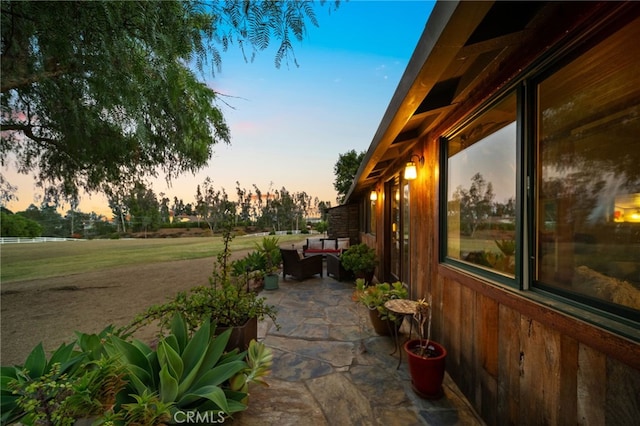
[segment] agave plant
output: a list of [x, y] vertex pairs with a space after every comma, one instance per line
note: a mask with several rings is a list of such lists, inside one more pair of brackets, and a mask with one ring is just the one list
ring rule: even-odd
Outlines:
[[180, 315], [176, 315], [171, 324], [171, 333], [159, 341], [156, 352], [140, 341], [128, 342], [114, 335], [105, 347], [107, 354], [122, 359], [129, 373], [127, 377], [129, 381], [127, 389], [119, 394], [122, 404], [130, 409], [134, 409], [137, 402], [134, 396], [156, 394], [159, 402], [169, 407], [173, 414], [180, 411], [218, 412], [227, 417], [246, 408], [247, 384], [251, 382], [260, 382], [265, 373], [270, 367], [271, 355], [270, 350], [260, 343], [252, 342], [253, 348], [249, 353], [250, 364], [245, 361], [246, 353], [235, 350], [225, 354], [224, 349], [230, 336], [231, 330], [214, 337], [213, 328], [209, 320], [204, 321], [199, 329], [190, 338], [185, 319]]
[[26, 359], [24, 365], [14, 366], [4, 366], [0, 368], [0, 423], [7, 424], [20, 420], [23, 424], [34, 424], [38, 422], [54, 422], [59, 425], [71, 419], [71, 410], [67, 400], [74, 392], [73, 386], [76, 379], [76, 374], [79, 370], [79, 366], [86, 362], [86, 355], [73, 350], [76, 343], [68, 344], [63, 344], [47, 359], [42, 343], [39, 343], [31, 352]]

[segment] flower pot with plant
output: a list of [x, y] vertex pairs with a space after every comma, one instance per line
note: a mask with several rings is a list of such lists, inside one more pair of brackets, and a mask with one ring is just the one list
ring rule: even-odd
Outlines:
[[353, 300], [362, 304], [368, 308], [371, 321], [375, 331], [380, 335], [388, 335], [392, 334], [394, 329], [396, 330], [400, 327], [402, 318], [397, 316], [388, 310], [384, 305], [388, 300], [397, 299], [404, 299], [408, 297], [408, 291], [401, 282], [396, 282], [391, 284], [386, 282], [366, 287], [364, 279], [360, 278], [356, 280], [356, 289], [352, 295]]
[[229, 340], [225, 349], [229, 351], [236, 347], [242, 351], [247, 349], [250, 341], [257, 338], [257, 321], [268, 317], [272, 319], [277, 327], [276, 317], [277, 309], [272, 305], [267, 304], [265, 297], [259, 297], [257, 293], [246, 288], [247, 284], [242, 276], [234, 276], [232, 264], [229, 260], [231, 253], [229, 247], [229, 243], [232, 238], [231, 233], [224, 231], [223, 236], [223, 251], [219, 253], [209, 280], [209, 285], [195, 287], [187, 292], [179, 292], [174, 299], [162, 304], [152, 306], [138, 316], [128, 325], [118, 331], [123, 335], [131, 335], [144, 326], [156, 322], [160, 325], [160, 335], [170, 328], [170, 323], [175, 314], [180, 313], [184, 318], [190, 332], [194, 332], [204, 321], [210, 319], [215, 326], [215, 334], [221, 334], [225, 329], [233, 328], [233, 335]]
[[238, 278], [243, 278], [246, 284], [247, 290], [259, 292], [264, 288], [265, 260], [261, 253], [255, 250], [250, 252], [242, 258], [235, 260], [231, 262], [231, 276]]
[[361, 278], [365, 280], [365, 284], [368, 285], [372, 282], [375, 269], [377, 262], [376, 253], [374, 249], [363, 243], [350, 246], [340, 257], [340, 261], [345, 270], [353, 272], [357, 278]]
[[[404, 346], [404, 349], [407, 354], [409, 367], [412, 383], [412, 387], [419, 396], [426, 399], [437, 399], [442, 397], [444, 393], [442, 387], [445, 371], [445, 364], [447, 353], [446, 349], [437, 342], [431, 341], [430, 337], [431, 325], [431, 301], [427, 302], [425, 299], [421, 299], [417, 302], [415, 312], [413, 317], [416, 321], [418, 325], [418, 330], [420, 338], [407, 341]], [[425, 340], [424, 336], [425, 324], [427, 328], [427, 336]]]
[[279, 278], [277, 272], [282, 261], [279, 245], [279, 239], [276, 237], [264, 237], [261, 243], [256, 243], [256, 250], [264, 259], [264, 273], [265, 271], [264, 280], [264, 286], [265, 290], [274, 290], [278, 288], [278, 282]]

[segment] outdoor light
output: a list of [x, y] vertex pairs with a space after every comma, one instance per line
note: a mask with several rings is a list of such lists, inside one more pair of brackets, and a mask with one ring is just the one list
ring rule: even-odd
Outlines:
[[414, 157], [416, 157], [418, 162], [421, 166], [424, 164], [424, 157], [416, 154], [412, 154], [410, 158], [405, 167], [404, 174], [404, 180], [413, 180], [417, 178], [417, 170], [415, 162], [413, 160]]
[[370, 196], [370, 200], [372, 201], [376, 201], [377, 199], [377, 193], [375, 189], [371, 191]]

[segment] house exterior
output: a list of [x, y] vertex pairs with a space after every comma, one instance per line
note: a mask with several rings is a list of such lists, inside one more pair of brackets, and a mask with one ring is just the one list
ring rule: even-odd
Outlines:
[[[432, 338], [448, 348], [447, 371], [487, 424], [590, 424], [607, 425], [638, 424], [640, 408], [640, 2], [468, 2], [438, 1], [342, 206], [331, 209], [331, 217], [341, 216], [346, 231], [376, 249], [380, 260], [376, 273], [377, 281], [404, 281], [413, 299], [431, 295], [433, 312]], [[415, 180], [403, 177], [408, 161], [415, 165]]]

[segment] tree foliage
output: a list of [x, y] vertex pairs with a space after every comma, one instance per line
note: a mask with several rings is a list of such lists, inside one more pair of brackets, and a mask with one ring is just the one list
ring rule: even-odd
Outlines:
[[167, 0], [147, 2], [96, 1], [92, 2], [46, 2], [2, 1], [1, 6], [1, 125], [0, 162], [5, 166], [11, 153], [21, 173], [33, 173], [50, 198], [76, 198], [80, 188], [90, 193], [132, 183], [161, 170], [170, 178], [202, 168], [211, 157], [213, 144], [230, 142], [229, 129], [217, 104], [216, 92], [201, 81], [192, 69], [193, 65], [201, 72], [211, 63], [213, 70], [221, 65], [220, 53], [236, 43], [250, 57], [267, 48], [273, 38], [280, 43], [275, 58], [275, 67], [294, 59], [292, 40], [302, 40], [308, 22], [317, 26], [313, 8], [309, 2], [228, 1], [210, 2]]
[[206, 177], [202, 187], [198, 184], [196, 198], [196, 212], [199, 218], [206, 222], [212, 232], [217, 232], [222, 225], [225, 219], [230, 214], [234, 214], [236, 210], [236, 204], [229, 200], [229, 198], [224, 188], [220, 190], [215, 190], [212, 179]]
[[42, 236], [42, 226], [38, 223], [19, 214], [13, 214], [3, 211], [0, 214], [0, 236], [5, 237], [26, 237], [30, 238]]
[[356, 175], [362, 161], [365, 155], [365, 152], [358, 153], [353, 149], [343, 154], [340, 154], [338, 159], [334, 167], [335, 180], [333, 185], [338, 195], [336, 200], [338, 204], [342, 203], [350, 188]]
[[472, 237], [479, 225], [491, 215], [493, 207], [493, 200], [495, 196], [492, 183], [486, 181], [481, 173], [475, 173], [471, 179], [472, 183], [468, 190], [459, 185], [453, 195], [453, 202], [458, 203], [459, 205], [461, 229], [464, 234]]

